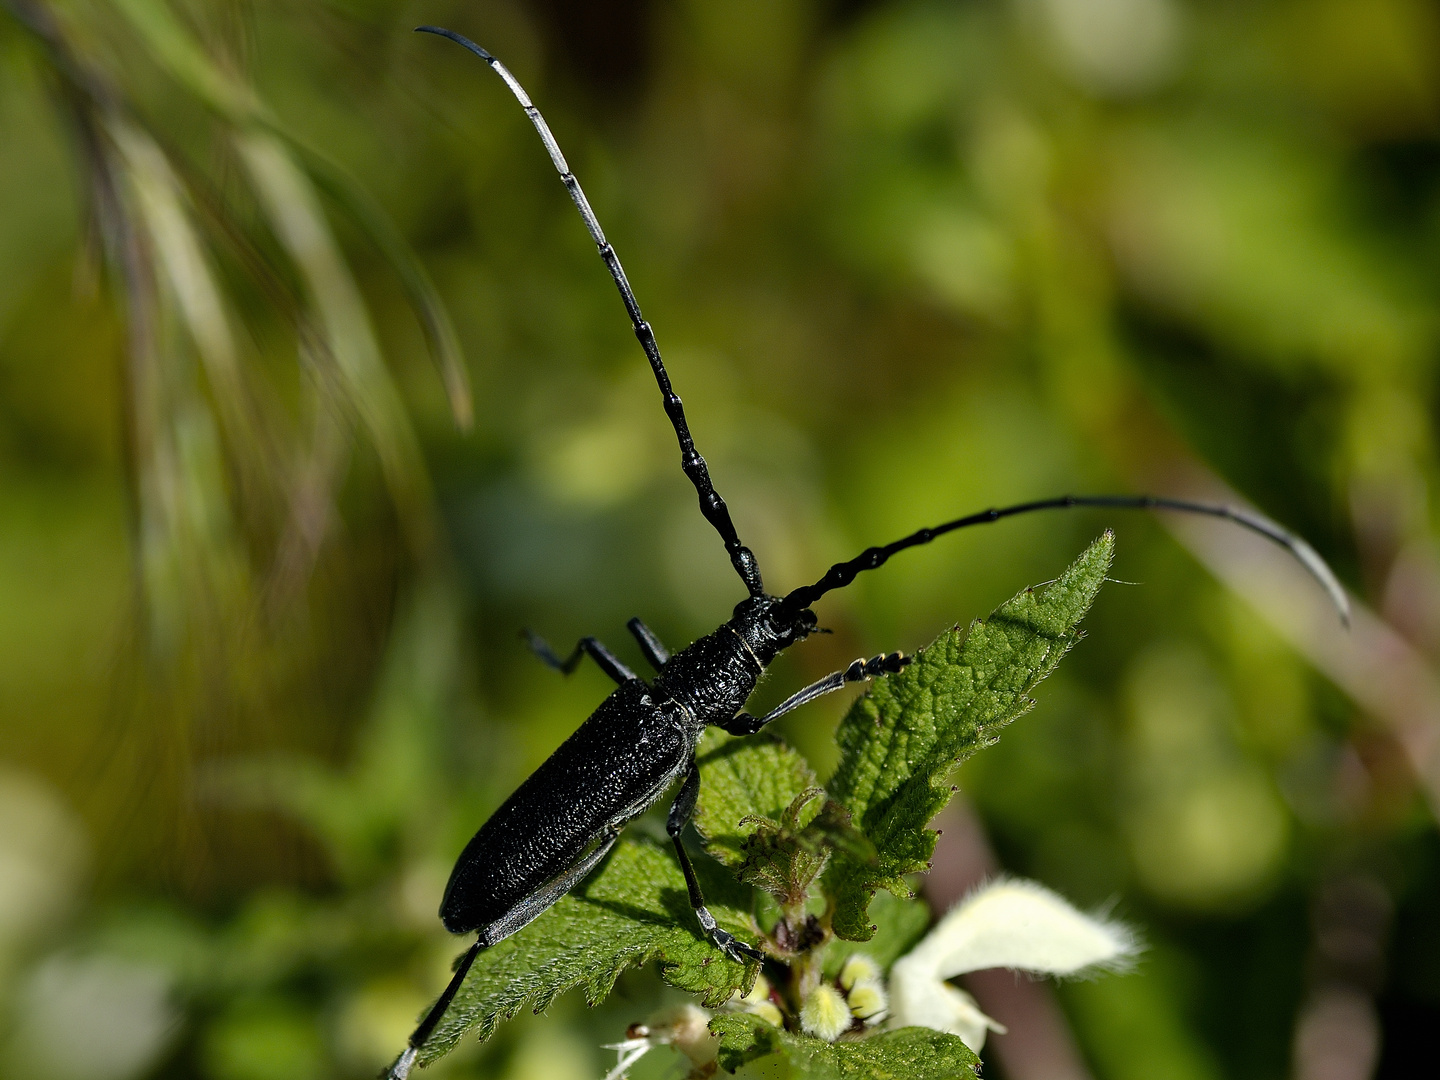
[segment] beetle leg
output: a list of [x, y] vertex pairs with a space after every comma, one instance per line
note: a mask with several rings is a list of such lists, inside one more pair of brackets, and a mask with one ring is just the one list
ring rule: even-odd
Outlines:
[[733, 735], [751, 735], [779, 717], [824, 695], [840, 689], [848, 683], [865, 681], [880, 674], [897, 672], [910, 663], [912, 658], [897, 652], [875, 656], [869, 660], [856, 659], [846, 669], [834, 673], [798, 691], [759, 719], [743, 711], [727, 722], [716, 725]]
[[562, 661], [546, 641], [529, 629], [524, 629], [523, 635], [531, 649], [542, 662], [568, 676], [577, 668], [582, 657], [587, 654], [592, 657], [600, 668], [618, 684], [622, 685], [638, 677], [594, 637], [588, 636], [581, 638], [569, 656]]
[[746, 960], [761, 961], [765, 958], [760, 951], [741, 942], [727, 931], [719, 927], [706, 906], [693, 866], [681, 840], [682, 834], [694, 811], [700, 785], [700, 775], [698, 767], [692, 759], [689, 772], [669, 812], [667, 823], [667, 831], [673, 842], [686, 882], [690, 901], [701, 926], [714, 944], [732, 960], [743, 964]]
[[658, 638], [637, 616], [627, 623], [627, 627], [636, 639], [643, 654], [652, 667], [658, 672], [670, 658], [670, 653]]
[[405, 1080], [415, 1061], [419, 1050], [433, 1032], [459, 989], [476, 957], [486, 943], [482, 936], [462, 956], [456, 966], [455, 972], [446, 988], [411, 1035], [406, 1049], [391, 1067], [387, 1075], [387, 1080]]
[[431, 1035], [451, 1003], [479, 952], [513, 934], [535, 919], [574, 887], [599, 863], [615, 844], [621, 832], [621, 826], [617, 826], [571, 868], [547, 883], [496, 921], [481, 929], [479, 938], [460, 959], [450, 982], [409, 1038], [407, 1048], [387, 1072], [387, 1080], [405, 1080], [413, 1065], [419, 1050]]

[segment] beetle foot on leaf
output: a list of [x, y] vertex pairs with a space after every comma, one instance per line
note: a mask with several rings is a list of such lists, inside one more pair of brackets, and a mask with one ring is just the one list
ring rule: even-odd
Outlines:
[[717, 927], [710, 932], [714, 944], [732, 960], [738, 963], [743, 963], [747, 961], [763, 962], [765, 957], [761, 951], [743, 943], [726, 931]]

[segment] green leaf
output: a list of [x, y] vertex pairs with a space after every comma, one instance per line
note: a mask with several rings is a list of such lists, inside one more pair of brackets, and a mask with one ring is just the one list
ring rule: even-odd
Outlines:
[[745, 862], [744, 842], [759, 828], [759, 817], [778, 821], [798, 796], [815, 785], [815, 776], [805, 759], [779, 739], [766, 734], [734, 739], [712, 728], [700, 744], [697, 760], [701, 771], [701, 787], [693, 820], [708, 852], [719, 861], [735, 869]]
[[[807, 813], [808, 808], [825, 793], [820, 787], [811, 787], [797, 795], [778, 822], [756, 814], [741, 819], [741, 826], [753, 826], [754, 830], [742, 843], [744, 859], [737, 872], [741, 881], [767, 891], [783, 906], [788, 916], [797, 914], [807, 901], [811, 884], [826, 864], [833, 848], [842, 846], [855, 857], [864, 860], [874, 860], [874, 849], [866, 837], [853, 827], [849, 811], [834, 800], [825, 798], [816, 812]], [[811, 817], [807, 825], [800, 825], [801, 814]]]
[[827, 978], [835, 978], [850, 955], [861, 952], [874, 961], [881, 970], [887, 970], [922, 939], [930, 928], [931, 912], [928, 903], [918, 898], [906, 899], [881, 891], [870, 901], [869, 918], [877, 928], [873, 936], [865, 942], [852, 942], [834, 938], [828, 946], [824, 958], [824, 973]]
[[[752, 984], [756, 968], [728, 961], [702, 934], [688, 900], [684, 879], [671, 850], [651, 840], [623, 838], [598, 872], [529, 926], [480, 954], [442, 1022], [418, 1057], [422, 1066], [443, 1056], [472, 1028], [485, 1040], [501, 1022], [527, 1007], [542, 1012], [560, 992], [582, 986], [588, 1004], [604, 999], [623, 970], [658, 959], [663, 977], [674, 986], [698, 994], [712, 1008]], [[720, 925], [748, 941], [758, 933], [748, 915], [748, 892], [722, 869], [701, 859], [696, 866], [709, 908]]]
[[[755, 1061], [767, 1076], [786, 1075], [805, 1080], [947, 1080], [978, 1075], [979, 1058], [957, 1037], [924, 1028], [911, 1027], [831, 1044], [809, 1036], [787, 1033], [752, 1015], [730, 1014], [713, 1018], [709, 1029], [720, 1038], [719, 1065], [731, 1073]], [[788, 1065], [788, 1070], [772, 1069], [771, 1063]]]
[[750, 815], [741, 820], [741, 825], [754, 826], [754, 830], [743, 842], [744, 859], [736, 875], [746, 883], [769, 892], [788, 912], [804, 906], [811, 884], [828, 860], [828, 848], [821, 838], [798, 826], [799, 815], [815, 800], [824, 794], [822, 788], [812, 787], [801, 793], [784, 812], [780, 822], [759, 815]]
[[759, 736], [738, 739], [710, 736], [702, 743], [698, 757], [703, 781], [694, 820], [707, 848], [717, 859], [732, 867], [742, 881], [772, 894], [794, 926], [778, 940], [796, 940], [811, 885], [837, 847], [843, 848], [858, 862], [874, 859], [873, 844], [851, 823], [849, 811], [814, 785], [814, 774], [802, 757], [775, 737]]
[[833, 797], [851, 810], [855, 824], [875, 843], [879, 860], [869, 865], [839, 850], [824, 874], [827, 892], [836, 900], [832, 926], [838, 936], [863, 942], [874, 932], [866, 910], [878, 887], [909, 896], [903, 875], [926, 871], [936, 837], [925, 825], [949, 801], [951, 790], [945, 780], [955, 765], [998, 738], [1000, 729], [1028, 711], [1034, 703], [1027, 693], [1053, 670], [1079, 636], [1075, 626], [1088, 609], [1105, 578], [1113, 553], [1113, 535], [1107, 531], [1057, 580], [1041, 590], [1028, 589], [997, 609], [987, 620], [943, 634], [900, 673], [875, 682], [868, 693], [856, 701], [836, 732], [842, 760], [827, 787]]

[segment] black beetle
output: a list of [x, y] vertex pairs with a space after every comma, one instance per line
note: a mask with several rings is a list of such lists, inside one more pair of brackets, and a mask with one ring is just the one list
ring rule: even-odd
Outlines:
[[417, 30], [449, 38], [483, 59], [510, 88], [535, 127], [620, 293], [636, 334], [654, 373], [680, 446], [682, 469], [698, 493], [701, 512], [718, 533], [749, 595], [735, 607], [730, 620], [673, 656], [637, 617], [627, 625], [657, 675], [646, 684], [592, 637], [583, 638], [563, 661], [540, 638], [529, 634], [530, 645], [543, 661], [568, 674], [588, 654], [619, 686], [597, 709], [490, 817], [463, 850], [453, 870], [440, 907], [441, 921], [454, 934], [477, 932], [477, 940], [461, 958], [446, 989], [420, 1023], [388, 1075], [402, 1080], [446, 1010], [479, 952], [523, 928], [579, 883], [606, 856], [626, 824], [656, 803], [675, 781], [683, 779], [666, 821], [699, 924], [718, 949], [736, 961], [763, 959], [761, 952], [718, 927], [707, 909], [681, 835], [696, 805], [700, 777], [694, 754], [703, 731], [712, 724], [734, 735], [749, 735], [802, 704], [852, 683], [900, 670], [910, 660], [897, 652], [860, 660], [798, 691], [761, 718], [742, 711], [767, 666], [784, 650], [817, 630], [814, 601], [907, 548], [922, 545], [948, 532], [1034, 511], [1075, 507], [1171, 510], [1220, 517], [1252, 530], [1289, 549], [1321, 583], [1346, 619], [1346, 595], [1327, 565], [1307, 543], [1262, 517], [1234, 508], [1152, 496], [1065, 496], [988, 510], [930, 527], [831, 567], [820, 580], [779, 597], [765, 593], [757, 560], [740, 539], [689, 432], [681, 400], [673, 390], [650, 326], [643, 318], [620, 263], [543, 117], [513, 75], [490, 53], [454, 31], [425, 25]]

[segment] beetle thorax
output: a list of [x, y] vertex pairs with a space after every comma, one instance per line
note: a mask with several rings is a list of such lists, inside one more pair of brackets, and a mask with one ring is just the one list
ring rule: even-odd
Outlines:
[[778, 598], [762, 596], [747, 599], [737, 606], [732, 619], [671, 658], [655, 681], [657, 687], [689, 708], [700, 726], [726, 721], [742, 709], [770, 662], [782, 651], [814, 631], [814, 616], [809, 611], [777, 618], [784, 611]]

